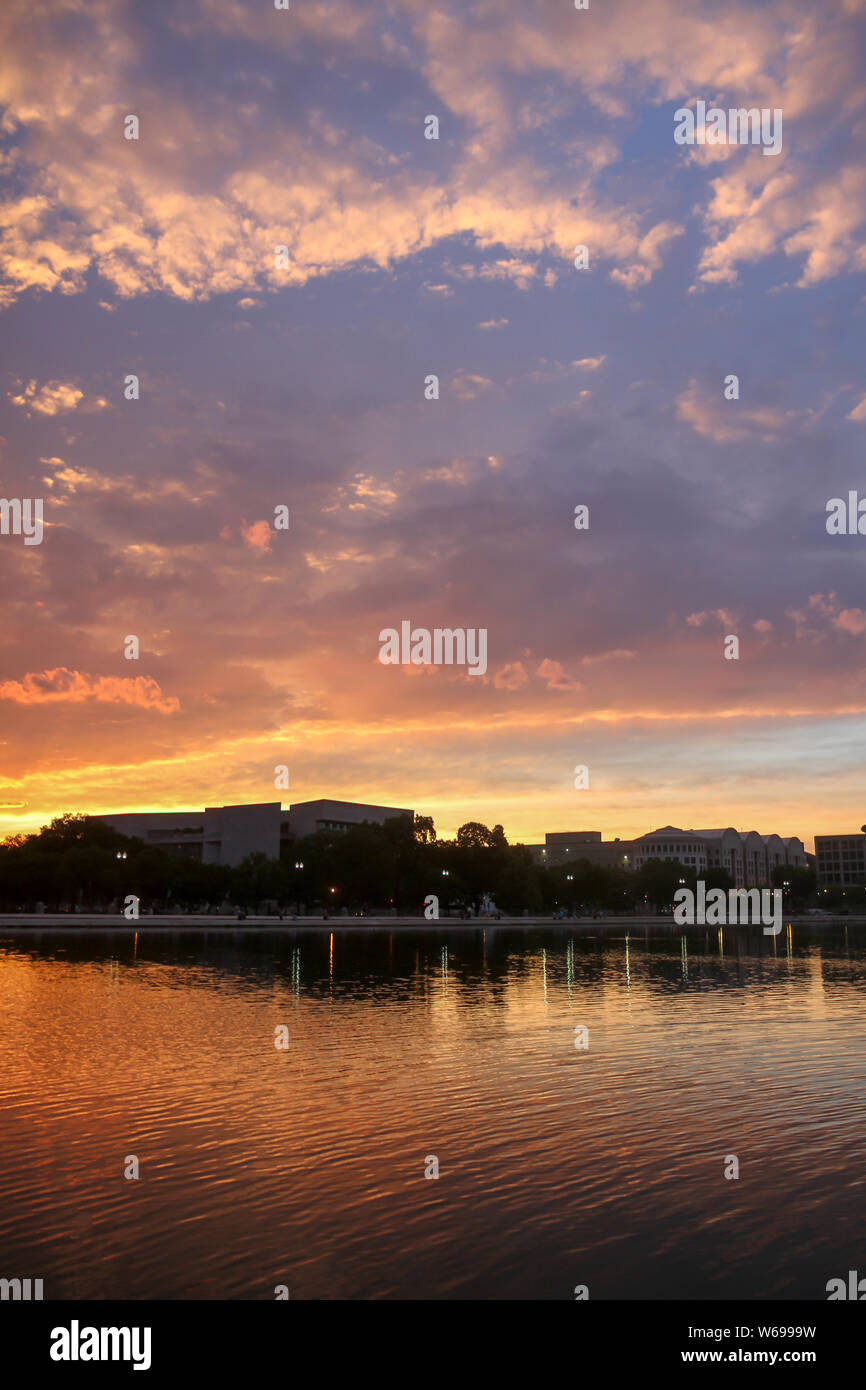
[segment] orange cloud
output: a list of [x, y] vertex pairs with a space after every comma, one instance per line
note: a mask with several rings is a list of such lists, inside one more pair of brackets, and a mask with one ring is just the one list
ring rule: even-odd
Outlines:
[[701, 436], [717, 443], [736, 443], [756, 436], [765, 440], [777, 439], [786, 429], [809, 420], [809, 411], [783, 411], [769, 407], [750, 407], [741, 400], [725, 400], [723, 394], [723, 380], [720, 376], [717, 393], [712, 394], [705, 387], [701, 388], [695, 379], [690, 380], [687, 389], [676, 398], [677, 417], [689, 425]]
[[636, 659], [637, 653], [633, 650], [620, 648], [584, 656], [580, 664], [588, 666], [605, 663], [609, 661], [620, 660], [631, 660]]
[[260, 520], [251, 524], [241, 523], [241, 531], [244, 541], [249, 547], [270, 553], [273, 536], [272, 529], [267, 521]]
[[843, 609], [834, 620], [834, 625], [837, 629], [849, 632], [853, 635], [863, 635], [866, 631], [866, 611], [859, 608]]
[[494, 676], [494, 686], [499, 689], [515, 690], [527, 684], [529, 677], [522, 662], [505, 664]]
[[83, 396], [83, 392], [72, 384], [58, 381], [51, 381], [38, 388], [35, 380], [30, 380], [17, 396], [9, 392], [9, 398], [14, 404], [40, 414], [51, 416], [75, 410]]
[[493, 385], [492, 381], [478, 374], [471, 374], [462, 370], [456, 373], [452, 381], [452, 389], [459, 400], [467, 402], [475, 399], [483, 393], [491, 389]]
[[735, 616], [728, 610], [720, 608], [715, 610], [706, 610], [690, 614], [686, 619], [687, 625], [694, 627], [703, 626], [710, 618], [714, 618], [727, 627], [731, 627], [736, 621]]
[[[0, 306], [28, 288], [70, 295], [84, 290], [91, 266], [124, 298], [156, 290], [187, 300], [235, 291], [249, 301], [264, 282], [276, 288], [367, 261], [384, 268], [450, 237], [465, 236], [498, 257], [472, 274], [528, 286], [556, 279], [537, 259], [543, 252], [567, 259], [579, 241], [612, 265], [611, 277], [631, 291], [653, 277], [678, 226], [647, 217], [641, 198], [618, 204], [593, 178], [617, 158], [616, 121], [631, 117], [639, 100], [677, 103], [700, 91], [724, 98], [747, 92], [756, 105], [781, 106], [798, 123], [799, 148], [813, 147], [834, 121], [841, 131], [864, 107], [854, 1], [803, 15], [801, 7], [735, 5], [723, 34], [712, 5], [693, 6], [685, 17], [675, 0], [610, 0], [589, 44], [585, 26], [567, 6], [548, 8], [539, 20], [517, 2], [466, 11], [397, 0], [384, 20], [345, 0], [292, 6], [291, 16], [232, 0], [200, 0], [171, 21], [179, 44], [219, 35], [299, 58], [305, 45], [371, 64], [402, 65], [467, 132], [454, 135], [455, 159], [439, 183], [349, 125], [343, 130], [312, 109], [302, 128], [261, 122], [262, 103], [274, 80], [261, 73], [259, 93], [238, 104], [213, 106], [211, 96], [147, 85], [143, 38], [118, 0], [58, 0], [50, 33], [32, 21], [31, 0], [6, 0], [0, 11], [0, 93], [6, 131], [15, 132], [16, 193], [0, 220], [0, 258], [5, 274]], [[859, 227], [866, 212], [866, 172], [842, 148], [837, 169], [787, 156], [779, 161], [727, 158], [703, 219], [707, 243], [697, 274], [705, 282], [735, 279], [738, 264], [781, 252], [804, 258], [801, 286], [866, 264]], [[520, 130], [549, 128], [581, 97], [603, 113], [608, 129], [564, 148], [566, 177], [522, 153]], [[119, 123], [133, 89], [147, 117], [136, 149], [121, 138]], [[530, 80], [543, 90], [530, 102], [518, 98], [515, 88]], [[290, 269], [274, 267], [274, 246], [289, 245]]]
[[7, 681], [0, 684], [0, 698], [27, 705], [62, 702], [77, 704], [92, 700], [101, 703], [121, 703], [165, 713], [175, 713], [180, 707], [177, 698], [163, 696], [159, 683], [148, 677], [121, 678], [109, 676], [93, 676], [61, 667], [39, 673], [28, 673], [22, 681]]
[[566, 675], [560, 662], [545, 658], [536, 669], [535, 675], [547, 680], [547, 690], [577, 690], [582, 688], [580, 682], [574, 681]]
[[859, 608], [840, 609], [836, 594], [832, 592], [825, 597], [822, 593], [814, 594], [809, 596], [809, 608], [829, 620], [835, 629], [848, 632], [852, 635], [861, 635], [866, 632], [866, 611]]

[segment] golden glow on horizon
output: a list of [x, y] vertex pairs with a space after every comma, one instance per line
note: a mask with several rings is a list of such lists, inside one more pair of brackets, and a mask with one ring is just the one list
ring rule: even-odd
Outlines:
[[[526, 732], [613, 723], [625, 730], [638, 727], [649, 715], [559, 715], [555, 725], [545, 717], [504, 716], [498, 721], [449, 720], [446, 734], [439, 721], [397, 719], [377, 724], [338, 721], [304, 722], [264, 735], [228, 737], [183, 755], [145, 758], [137, 764], [103, 760], [37, 770], [25, 777], [5, 777], [0, 812], [0, 835], [31, 832], [66, 811], [100, 812], [192, 810], [212, 805], [279, 800], [285, 804], [322, 797], [413, 808], [433, 816], [440, 838], [450, 838], [467, 819], [503, 824], [509, 842], [540, 843], [546, 832], [586, 827], [600, 830], [605, 838], [632, 838], [660, 825], [720, 825], [800, 836], [810, 848], [814, 833], [852, 833], [862, 824], [862, 797], [854, 776], [813, 787], [766, 779], [762, 786], [744, 774], [683, 786], [668, 778], [656, 786], [630, 783], [629, 770], [608, 763], [605, 784], [575, 795], [566, 766], [552, 776], [553, 755], [543, 745], [536, 757], [532, 785], [521, 775], [532, 753], [522, 742], [516, 750], [496, 748], [496, 734], [516, 727]], [[252, 781], [248, 768], [256, 764], [267, 770], [274, 762], [274, 745], [289, 748], [292, 768], [291, 793], [280, 795], [266, 780]], [[463, 730], [481, 736], [488, 751], [466, 753], [458, 740], [451, 760], [441, 744]], [[653, 721], [675, 730], [685, 716], [654, 712]], [[395, 764], [394, 743], [404, 736], [412, 742]], [[375, 773], [366, 768], [374, 744], [382, 749]], [[331, 750], [342, 742], [346, 753], [336, 771]], [[522, 781], [518, 789], [508, 784], [512, 766]], [[691, 720], [711, 726], [711, 717], [692, 713]]]

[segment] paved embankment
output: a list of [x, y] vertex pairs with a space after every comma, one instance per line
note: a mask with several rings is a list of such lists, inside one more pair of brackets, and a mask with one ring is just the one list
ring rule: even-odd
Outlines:
[[[283, 932], [301, 929], [332, 931], [379, 929], [452, 930], [510, 928], [590, 928], [598, 930], [674, 926], [672, 916], [585, 917], [557, 920], [549, 916], [531, 917], [474, 918], [465, 920], [455, 917], [427, 920], [421, 916], [343, 917], [306, 916], [302, 917], [250, 916], [239, 920], [236, 916], [179, 914], [145, 915], [136, 921], [123, 918], [120, 914], [63, 913], [27, 914], [0, 914], [0, 936], [23, 931], [91, 931], [128, 933], [207, 932], [257, 930]], [[866, 916], [830, 917], [798, 915], [784, 920], [794, 926], [865, 925]], [[707, 925], [706, 930], [717, 930]]]

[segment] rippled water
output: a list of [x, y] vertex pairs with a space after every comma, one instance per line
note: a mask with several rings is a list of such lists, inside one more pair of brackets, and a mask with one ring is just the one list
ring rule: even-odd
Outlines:
[[[775, 938], [658, 925], [625, 929], [308, 930], [244, 933], [222, 927], [203, 935], [35, 935], [0, 939], [0, 1276], [44, 1278], [46, 1298], [273, 1298], [275, 1284], [287, 1284], [292, 1298], [571, 1298], [576, 1284], [588, 1284], [591, 1298], [821, 1298], [828, 1279], [866, 1265], [862, 1222], [866, 1157], [866, 930], [804, 926]], [[141, 1163], [138, 1182], [123, 1179], [124, 1160], [134, 1153]], [[740, 1179], [724, 1179], [726, 1154], [739, 1158]], [[289, 1050], [274, 1048], [275, 1027], [289, 1027]], [[589, 1028], [589, 1050], [575, 1049], [575, 1027]], [[425, 1160], [438, 1157], [439, 1180], [425, 1179]]]

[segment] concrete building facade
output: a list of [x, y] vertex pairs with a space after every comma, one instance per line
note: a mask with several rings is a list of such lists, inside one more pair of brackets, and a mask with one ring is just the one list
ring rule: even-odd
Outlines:
[[292, 838], [299, 838], [315, 833], [319, 830], [333, 830], [344, 831], [365, 821], [381, 825], [385, 820], [400, 816], [407, 816], [414, 819], [414, 811], [406, 808], [397, 808], [323, 799], [294, 804], [289, 808], [288, 833]]
[[696, 832], [707, 846], [707, 868], [724, 868], [730, 874], [735, 887], [745, 886], [744, 854], [743, 842], [739, 833], [732, 827], [713, 829], [702, 829]]
[[545, 835], [545, 845], [528, 845], [537, 864], [555, 866], [587, 858], [592, 863], [638, 871], [650, 858], [677, 863], [699, 874], [713, 868], [724, 868], [730, 875], [735, 888], [770, 886], [773, 869], [783, 866], [809, 867], [803, 841], [795, 837], [783, 838], [774, 834], [763, 836], [754, 831], [741, 833], [732, 827], [711, 829], [685, 829], [667, 826], [630, 840], [603, 841], [599, 831], [556, 832]]
[[633, 842], [626, 840], [603, 841], [600, 831], [549, 832], [545, 837], [545, 844], [528, 846], [536, 863], [547, 867], [565, 864], [583, 859], [609, 867], [631, 868]]
[[146, 844], [172, 854], [190, 857], [209, 864], [237, 865], [250, 853], [263, 853], [269, 858], [278, 860], [282, 841], [315, 833], [319, 829], [344, 830], [367, 821], [380, 824], [392, 816], [415, 816], [412, 810], [338, 801], [320, 800], [293, 805], [284, 811], [280, 801], [206, 808], [201, 811], [136, 812], [93, 816], [126, 836], [140, 838]]
[[866, 886], [866, 833], [850, 835], [815, 835], [816, 872], [819, 886]]
[[814, 867], [814, 856], [807, 854], [802, 840], [796, 837], [788, 837], [783, 840], [786, 848], [786, 865], [802, 868]]
[[[807, 867], [808, 862], [803, 842], [797, 837], [783, 838], [774, 834], [763, 836], [756, 831], [738, 832], [733, 827], [672, 832], [674, 828], [669, 827], [635, 843], [664, 840], [668, 846], [667, 852], [658, 857], [675, 859], [691, 868], [723, 868], [727, 870], [737, 888], [766, 887], [771, 885], [773, 869], [784, 866]], [[701, 866], [701, 851], [694, 852], [692, 845], [702, 845], [705, 857]], [[640, 863], [651, 857], [644, 849], [640, 855]]]
[[639, 837], [634, 843], [634, 866], [637, 871], [650, 859], [658, 859], [664, 862], [677, 862], [699, 874], [708, 868], [708, 847], [695, 831], [690, 831], [668, 826]]

